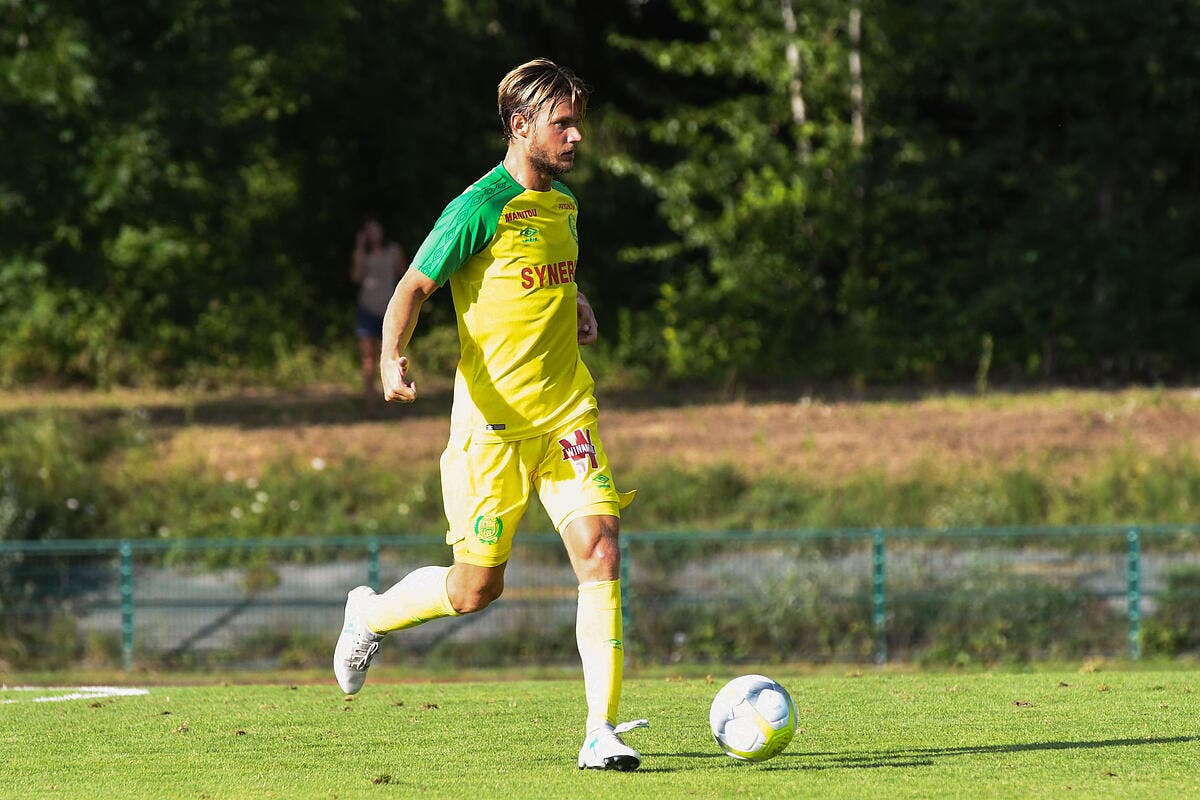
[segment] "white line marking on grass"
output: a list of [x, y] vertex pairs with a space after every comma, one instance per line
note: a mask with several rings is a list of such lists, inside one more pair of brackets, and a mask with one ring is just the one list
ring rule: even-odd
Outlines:
[[66, 694], [45, 694], [36, 697], [0, 700], [0, 704], [12, 704], [25, 701], [30, 702], [55, 702], [75, 700], [125, 696], [140, 696], [150, 694], [148, 689], [129, 687], [95, 686], [71, 687], [48, 687], [18, 686], [10, 687], [5, 685], [0, 687], [0, 691], [7, 692], [66, 692]]

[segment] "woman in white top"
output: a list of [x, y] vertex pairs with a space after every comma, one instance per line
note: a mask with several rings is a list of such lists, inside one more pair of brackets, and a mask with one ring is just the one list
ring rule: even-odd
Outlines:
[[369, 217], [357, 234], [350, 275], [352, 282], [359, 285], [355, 329], [359, 343], [362, 365], [362, 379], [368, 407], [373, 408], [382, 404], [382, 388], [379, 384], [378, 360], [381, 346], [383, 317], [398, 280], [408, 266], [405, 255], [398, 243], [386, 241], [383, 227], [375, 217]]

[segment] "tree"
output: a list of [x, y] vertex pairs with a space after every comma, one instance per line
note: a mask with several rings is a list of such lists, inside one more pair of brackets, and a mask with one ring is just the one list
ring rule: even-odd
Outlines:
[[662, 286], [659, 308], [663, 316], [667, 360], [673, 373], [775, 374], [793, 369], [799, 358], [820, 361], [830, 320], [837, 316], [837, 284], [854, 238], [843, 224], [851, 209], [855, 160], [848, 121], [843, 15], [835, 2], [807, 4], [800, 13], [789, 0], [752, 2], [680, 2], [673, 5], [686, 28], [673, 40], [616, 39], [615, 44], [637, 51], [662, 71], [689, 83], [673, 102], [636, 126], [642, 136], [635, 157], [610, 157], [607, 168], [618, 174], [633, 173], [658, 193], [661, 213], [678, 237], [678, 248], [646, 254], [670, 258], [681, 275]]
[[676, 375], [694, 371], [883, 380], [968, 380], [986, 362], [1008, 378], [1155, 378], [1195, 374], [1200, 341], [1191, 331], [1200, 303], [1197, 263], [1197, 88], [1197, 5], [1183, 0], [1153, 0], [1151, 7], [1077, 0], [1051, 7], [1016, 0], [895, 3], [823, 2], [798, 7], [788, 0], [678, 0], [672, 5], [685, 27], [670, 39], [616, 40], [672, 78], [688, 81], [656, 110], [629, 123], [638, 135], [630, 157], [609, 159], [612, 172], [635, 175], [659, 195], [660, 212], [678, 238], [678, 246], [639, 254], [667, 258], [678, 277], [663, 284], [660, 301], [669, 364]]

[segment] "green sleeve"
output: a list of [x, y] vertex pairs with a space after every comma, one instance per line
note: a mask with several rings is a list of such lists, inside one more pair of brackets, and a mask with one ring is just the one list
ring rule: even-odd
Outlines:
[[414, 257], [413, 266], [441, 286], [468, 260], [487, 246], [495, 235], [501, 211], [514, 194], [506, 181], [485, 181], [474, 185], [447, 205]]

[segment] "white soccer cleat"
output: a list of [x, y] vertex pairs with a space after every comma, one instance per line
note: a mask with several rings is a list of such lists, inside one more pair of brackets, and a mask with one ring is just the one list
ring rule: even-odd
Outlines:
[[363, 605], [367, 598], [376, 594], [369, 586], [359, 586], [348, 593], [343, 627], [335, 648], [334, 657], [334, 673], [340, 688], [347, 694], [357, 693], [365, 683], [366, 673], [383, 637], [371, 631], [362, 619]]
[[586, 735], [579, 755], [578, 764], [579, 769], [609, 769], [621, 771], [634, 771], [640, 766], [640, 754], [628, 746], [619, 738], [619, 734], [635, 729], [649, 726], [648, 720], [643, 719], [621, 724], [614, 728], [602, 727], [594, 730]]

